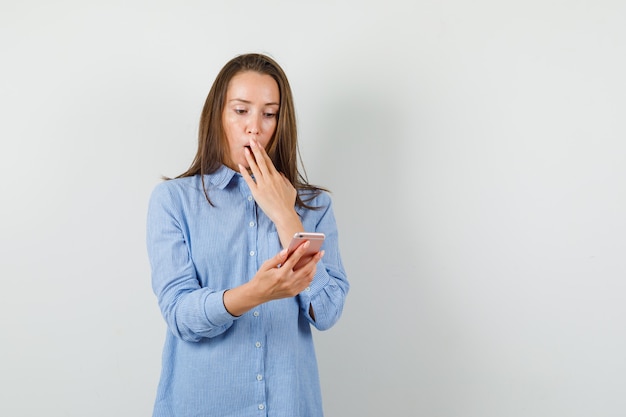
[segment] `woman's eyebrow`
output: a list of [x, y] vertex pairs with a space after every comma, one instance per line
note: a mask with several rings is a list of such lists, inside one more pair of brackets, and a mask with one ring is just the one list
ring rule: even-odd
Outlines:
[[[235, 98], [228, 101], [231, 102], [240, 102], [246, 104], [252, 104], [252, 102], [251, 101], [239, 98]], [[275, 105], [279, 106], [280, 104], [281, 103], [273, 102], [269, 102], [264, 104], [266, 106], [273, 105]]]

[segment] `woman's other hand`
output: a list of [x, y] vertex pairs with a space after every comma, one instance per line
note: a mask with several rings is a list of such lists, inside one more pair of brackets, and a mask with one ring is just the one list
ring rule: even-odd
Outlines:
[[277, 171], [265, 149], [254, 140], [250, 139], [250, 150], [246, 149], [246, 156], [253, 178], [245, 167], [239, 165], [240, 172], [249, 187], [256, 202], [270, 219], [276, 225], [283, 247], [287, 247], [293, 235], [297, 232], [303, 231], [303, 227], [295, 209], [295, 205], [297, 194], [296, 190], [283, 173]]

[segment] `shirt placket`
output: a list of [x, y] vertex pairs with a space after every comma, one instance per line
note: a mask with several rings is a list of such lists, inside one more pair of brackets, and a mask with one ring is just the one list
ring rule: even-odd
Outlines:
[[[252, 351], [254, 367], [250, 371], [250, 378], [252, 383], [256, 385], [256, 397], [258, 416], [267, 416], [267, 403], [265, 381], [265, 338], [263, 328], [263, 305], [259, 305], [248, 314], [252, 314], [251, 333], [251, 337], [249, 341]], [[248, 225], [246, 225], [248, 240], [248, 269], [250, 277], [254, 276], [259, 267], [259, 261], [258, 252], [259, 248], [258, 241], [259, 237], [258, 214], [258, 207], [247, 187], [245, 187], [246, 209]]]

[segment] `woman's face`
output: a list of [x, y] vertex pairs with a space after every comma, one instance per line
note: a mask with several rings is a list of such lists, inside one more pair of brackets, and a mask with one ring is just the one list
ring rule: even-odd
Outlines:
[[222, 123], [229, 146], [230, 158], [227, 165], [232, 169], [238, 171], [238, 164], [250, 168], [245, 156], [245, 148], [250, 145], [250, 139], [254, 138], [262, 147], [266, 148], [276, 129], [280, 100], [279, 88], [275, 80], [271, 76], [252, 71], [247, 71], [235, 75], [228, 84], [224, 109], [222, 115]]

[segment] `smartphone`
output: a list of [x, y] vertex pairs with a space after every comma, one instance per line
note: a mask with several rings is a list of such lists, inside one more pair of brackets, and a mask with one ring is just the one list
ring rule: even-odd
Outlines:
[[296, 232], [293, 237], [288, 248], [288, 257], [302, 244], [307, 241], [310, 242], [309, 246], [296, 265], [294, 269], [300, 268], [303, 264], [307, 263], [310, 258], [320, 251], [320, 249], [324, 241], [325, 237], [324, 233], [306, 232]]

